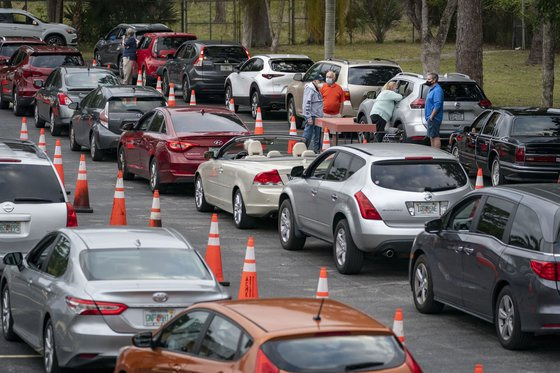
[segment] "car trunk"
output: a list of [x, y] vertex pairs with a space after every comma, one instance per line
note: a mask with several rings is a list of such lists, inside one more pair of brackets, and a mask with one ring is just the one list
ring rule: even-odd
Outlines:
[[558, 168], [560, 163], [560, 138], [558, 137], [526, 137], [516, 137], [518, 141], [525, 144], [525, 165], [540, 166]]
[[95, 88], [76, 88], [74, 89], [68, 89], [67, 91], [67, 95], [70, 99], [73, 102], [77, 102], [77, 103], [81, 102], [81, 100]]
[[372, 65], [361, 65], [348, 68], [348, 83], [346, 88], [349, 90], [351, 104], [353, 109], [357, 110], [360, 104], [366, 97], [367, 92], [379, 90], [388, 81], [397, 74], [401, 72], [401, 68], [394, 66]]
[[119, 134], [123, 131], [119, 128], [124, 121], [136, 121], [145, 113], [155, 108], [155, 107], [164, 106], [164, 101], [162, 101], [161, 97], [136, 97], [133, 96], [129, 97], [113, 97], [108, 101], [109, 105], [108, 113], [109, 125], [109, 129], [114, 133]]
[[177, 135], [180, 141], [194, 145], [182, 154], [188, 159], [195, 160], [204, 160], [204, 153], [209, 150], [215, 151], [232, 138], [240, 135], [243, 133], [234, 132], [236, 133], [213, 133], [209, 134], [189, 133], [178, 133]]
[[[293, 167], [303, 165], [306, 159], [298, 158], [287, 156], [288, 157], [270, 158], [265, 157], [257, 160], [253, 159], [236, 161], [238, 167], [253, 170], [255, 174], [268, 171], [277, 170], [282, 180], [283, 184], [285, 184], [290, 180], [289, 176]], [[263, 154], [266, 155], [266, 150]]]
[[272, 84], [273, 92], [279, 94], [285, 94], [287, 86], [293, 81], [293, 76], [297, 73], [305, 74], [305, 73], [314, 63], [308, 59], [291, 59], [283, 58], [281, 59], [273, 59], [269, 61], [270, 66], [272, 71], [267, 75], [271, 75], [270, 80]]
[[205, 79], [214, 78], [215, 82], [225, 82], [226, 77], [232, 72], [234, 67], [247, 60], [247, 54], [242, 46], [208, 46], [203, 48], [204, 57], [201, 68], [202, 74]]

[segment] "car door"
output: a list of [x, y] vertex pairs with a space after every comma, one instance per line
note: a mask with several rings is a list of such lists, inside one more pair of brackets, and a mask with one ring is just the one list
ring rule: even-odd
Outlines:
[[139, 169], [142, 175], [149, 176], [149, 166], [151, 158], [156, 152], [156, 147], [161, 137], [160, 131], [165, 121], [164, 115], [160, 111], [156, 111], [152, 120], [151, 121], [149, 126], [142, 136], [140, 146], [138, 150], [139, 154]]
[[55, 101], [56, 103], [58, 93], [62, 86], [62, 77], [59, 69], [54, 71], [50, 84], [45, 84], [45, 87], [43, 101], [44, 104], [42, 109], [41, 116], [46, 119], [50, 120], [50, 110], [56, 110], [59, 108], [54, 106]]
[[237, 93], [233, 95], [241, 97], [240, 103], [250, 104], [249, 100], [251, 84], [254, 82], [255, 78], [260, 71], [264, 68], [264, 61], [260, 58], [253, 58], [252, 62], [244, 71], [240, 72]]
[[2, 88], [3, 92], [2, 93], [7, 96], [11, 98], [13, 96], [15, 85], [15, 79], [18, 72], [18, 69], [21, 70], [22, 62], [27, 58], [27, 54], [23, 50], [19, 50], [18, 52], [13, 55], [9, 63], [10, 66], [7, 70], [5, 78], [6, 82], [2, 82], [3, 87]]
[[175, 54], [173, 59], [168, 63], [168, 74], [170, 83], [174, 83], [176, 87], [180, 89], [180, 75], [182, 71], [185, 60], [185, 56], [187, 53], [187, 45], [190, 49], [194, 47], [190, 44], [184, 44], [179, 47]]
[[150, 56], [151, 51], [150, 51], [149, 47], [151, 43], [152, 39], [151, 37], [143, 36], [140, 40], [138, 44], [137, 54], [137, 58], [138, 68], [141, 69], [144, 63]]
[[102, 55], [103, 63], [106, 65], [110, 63], [114, 66], [117, 62], [118, 53], [122, 48], [122, 35], [124, 35], [124, 29], [120, 26], [115, 28], [109, 32], [105, 39], [105, 43], [102, 50]]
[[473, 170], [476, 169], [476, 161], [475, 154], [477, 139], [483, 128], [488, 118], [492, 111], [485, 111], [474, 121], [469, 131], [465, 132], [459, 145], [459, 158], [462, 164], [469, 169]]
[[89, 106], [95, 95], [97, 90], [94, 90], [84, 97], [84, 99], [79, 103], [79, 107], [75, 110], [72, 116], [71, 123], [74, 130], [75, 141], [81, 145], [85, 145], [83, 139], [83, 131], [84, 133], [83, 124], [83, 117], [86, 112], [85, 108]]
[[47, 97], [49, 96], [48, 91], [51, 86], [55, 76], [58, 70], [54, 70], [47, 78], [45, 82], [44, 87], [38, 90], [36, 94], [36, 109], [41, 119], [48, 119], [47, 115], [48, 115], [46, 108], [50, 106], [50, 102]]
[[476, 142], [475, 155], [477, 167], [481, 167], [484, 171], [488, 170], [488, 166], [489, 156], [493, 142], [493, 135], [497, 122], [501, 120], [502, 115], [498, 112], [492, 113], [487, 122], [483, 128], [481, 134], [477, 138]]
[[101, 89], [96, 89], [91, 93], [81, 102], [79, 112], [79, 120], [77, 124], [73, 123], [76, 142], [83, 146], [89, 147], [89, 136], [91, 127], [93, 123], [93, 111], [95, 108], [96, 102], [102, 93]]
[[142, 149], [143, 138], [155, 114], [153, 111], [144, 115], [135, 126], [133, 131], [127, 134], [124, 145], [127, 167], [135, 173], [139, 173], [144, 172], [140, 160], [140, 155], [143, 150]]
[[246, 81], [245, 75], [251, 74], [251, 70], [253, 65], [255, 61], [255, 57], [244, 62], [237, 72], [233, 72], [229, 77], [230, 83], [231, 81], [232, 92], [235, 102], [239, 103], [243, 102], [247, 104], [249, 95], [248, 89], [245, 89]]
[[42, 31], [40, 27], [36, 21], [32, 18], [22, 13], [18, 13], [14, 12], [12, 15], [12, 22], [11, 26], [12, 30], [12, 34], [19, 36], [28, 37], [41, 37]]
[[4, 13], [0, 13], [0, 35], [9, 35], [11, 34], [12, 20], [12, 14], [8, 12], [2, 12]]

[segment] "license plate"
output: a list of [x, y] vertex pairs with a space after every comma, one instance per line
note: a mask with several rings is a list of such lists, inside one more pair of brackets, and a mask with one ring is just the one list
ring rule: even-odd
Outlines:
[[440, 210], [439, 202], [414, 202], [414, 208], [416, 217], [417, 216], [439, 216]]
[[449, 112], [449, 120], [452, 121], [463, 121], [464, 119], [464, 113], [461, 111], [453, 111]]
[[167, 322], [172, 318], [173, 318], [175, 314], [175, 310], [152, 310], [148, 311], [144, 311], [144, 326], [151, 327], [158, 327]]
[[221, 65], [220, 67], [221, 71], [233, 71], [233, 69], [232, 65]]
[[11, 234], [20, 234], [21, 232], [21, 223], [19, 222], [0, 222], [0, 233]]

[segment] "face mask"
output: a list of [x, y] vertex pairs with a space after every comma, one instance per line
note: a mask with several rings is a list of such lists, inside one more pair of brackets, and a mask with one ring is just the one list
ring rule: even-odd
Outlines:
[[326, 80], [327, 84], [332, 85], [333, 83], [333, 79], [331, 78], [327, 78]]
[[435, 83], [433, 82], [428, 81], [427, 80], [426, 85], [431, 86]]

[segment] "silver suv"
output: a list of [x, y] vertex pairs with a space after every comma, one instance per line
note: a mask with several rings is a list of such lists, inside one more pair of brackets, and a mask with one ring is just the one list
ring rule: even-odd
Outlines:
[[48, 44], [55, 45], [68, 45], [73, 46], [77, 45], [77, 37], [76, 30], [72, 27], [63, 24], [49, 23], [42, 20], [27, 11], [9, 8], [2, 8], [0, 11], [0, 35], [7, 36], [34, 37], [40, 38]]
[[[444, 115], [440, 130], [441, 138], [443, 142], [447, 141], [450, 134], [472, 124], [475, 118], [485, 109], [492, 105], [478, 84], [467, 75], [458, 73], [448, 73], [439, 77], [439, 82], [444, 92]], [[391, 123], [387, 123], [387, 128], [393, 127], [402, 130], [406, 142], [425, 143], [427, 131], [425, 117], [425, 102], [429, 89], [423, 76], [418, 74], [405, 72], [396, 75], [390, 81], [397, 82], [398, 92], [405, 98], [396, 105]], [[365, 123], [372, 123], [369, 114], [375, 101], [375, 93], [369, 92], [369, 97], [360, 104], [357, 117], [358, 122]]]
[[72, 206], [68, 201], [65, 190], [48, 156], [31, 142], [0, 138], [0, 269], [5, 268], [2, 259], [6, 253], [16, 251], [26, 253], [47, 233], [62, 227], [77, 226], [76, 214]]

